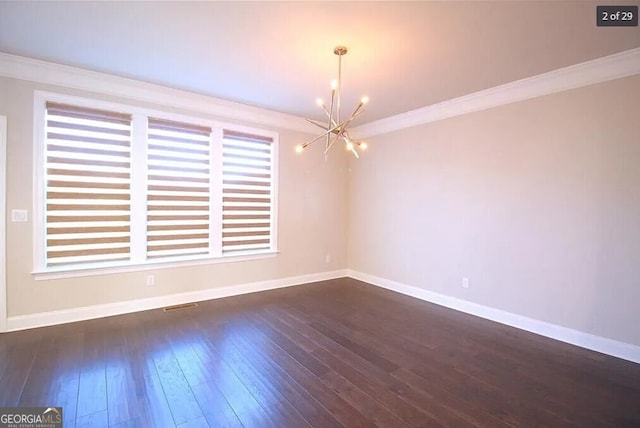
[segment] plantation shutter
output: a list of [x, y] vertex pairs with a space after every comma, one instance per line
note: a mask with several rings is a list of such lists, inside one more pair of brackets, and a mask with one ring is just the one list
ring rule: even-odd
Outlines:
[[46, 107], [45, 129], [46, 231], [45, 257], [47, 266], [55, 266], [82, 263], [130, 260], [130, 244], [131, 116], [127, 114], [47, 102]]
[[210, 238], [210, 195], [211, 155], [210, 150], [211, 128], [153, 118], [149, 118], [148, 127], [147, 183], [148, 187], [147, 206], [147, 258], [209, 254]]
[[224, 129], [223, 134], [223, 184], [222, 188], [223, 204], [222, 249], [223, 254], [245, 251], [267, 250], [272, 248], [273, 212], [273, 138]]

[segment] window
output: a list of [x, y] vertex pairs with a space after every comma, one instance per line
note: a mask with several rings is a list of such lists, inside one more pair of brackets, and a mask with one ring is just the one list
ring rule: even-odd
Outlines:
[[36, 142], [37, 164], [42, 177], [36, 203], [37, 235], [39, 254], [36, 258], [36, 272], [64, 271], [141, 265], [160, 262], [178, 262], [272, 253], [276, 251], [276, 164], [277, 134], [271, 132], [134, 108], [42, 93], [37, 93], [36, 124], [44, 132]]
[[191, 255], [208, 254], [211, 242], [210, 238], [211, 168], [211, 152], [210, 148], [211, 130], [205, 127], [173, 122], [149, 117], [147, 132], [147, 230], [146, 253], [148, 258], [164, 257], [174, 255]]
[[273, 156], [273, 138], [243, 133], [225, 129], [223, 136], [223, 236], [222, 250], [224, 254], [249, 250], [264, 250], [271, 247], [272, 197], [273, 176], [272, 172]]
[[46, 207], [46, 266], [53, 266], [91, 262], [128, 260], [130, 256], [131, 144], [131, 115], [122, 114], [55, 103], [46, 103]]

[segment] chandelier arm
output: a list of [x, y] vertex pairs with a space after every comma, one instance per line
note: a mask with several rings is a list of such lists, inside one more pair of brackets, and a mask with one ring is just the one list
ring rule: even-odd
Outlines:
[[[347, 120], [342, 124], [347, 124], [356, 118], [361, 114], [365, 112], [361, 108], [363, 104], [364, 103], [360, 103], [360, 104], [354, 111], [348, 120]], [[322, 109], [325, 113], [331, 120], [333, 126], [336, 127], [337, 125], [336, 121], [332, 119], [331, 113], [327, 110], [325, 106], [324, 105], [320, 107], [322, 108]]]
[[359, 159], [359, 155], [355, 148], [353, 144], [348, 137], [349, 136], [345, 137], [343, 134], [342, 139], [344, 140], [347, 147], [351, 142], [351, 146], [350, 150], [354, 155], [357, 159]]
[[360, 108], [356, 108], [348, 120], [348, 122], [350, 122], [362, 114], [366, 110], [364, 110], [359, 107]]
[[[330, 111], [329, 109], [328, 117], [329, 121], [328, 122], [327, 129], [332, 128], [330, 127], [335, 126], [333, 118], [334, 107], [335, 93], [335, 89], [332, 89], [331, 96]], [[325, 146], [325, 154], [331, 144], [330, 143], [330, 139], [328, 134]], [[323, 109], [326, 113], [326, 106], [325, 108], [323, 104]]]
[[[341, 128], [341, 126], [344, 130], [344, 128], [343, 124], [339, 124], [330, 129], [326, 130], [326, 132], [321, 134], [303, 145], [303, 148], [305, 148], [314, 142], [326, 136], [328, 136], [335, 131]], [[341, 135], [341, 133], [337, 133], [337, 137]], [[321, 128], [325, 129], [324, 127]]]
[[359, 148], [363, 142], [363, 140], [358, 140], [351, 138], [351, 137], [348, 132], [345, 132], [345, 134], [350, 142], [354, 145], [354, 151], [357, 145]]
[[336, 129], [340, 129], [334, 134], [336, 134], [336, 138], [344, 138], [344, 136], [347, 130], [348, 122], [349, 121], [345, 121], [337, 127], [336, 128]]
[[333, 128], [334, 129], [340, 128], [340, 132], [339, 132], [338, 136], [341, 136], [347, 132], [348, 124], [349, 126], [350, 122], [354, 120], [363, 110], [359, 111], [361, 112], [354, 112], [354, 113], [350, 118], [346, 120], [342, 123], [338, 125]]
[[325, 155], [325, 157], [328, 153], [328, 152], [333, 145], [336, 141], [338, 137], [339, 136], [335, 136], [330, 142], [326, 148], [324, 153]]
[[352, 119], [356, 117], [365, 111], [361, 109], [364, 105], [364, 103], [360, 102], [359, 102], [352, 114], [351, 117]]
[[331, 134], [332, 131], [330, 130], [326, 131], [326, 132], [319, 135], [313, 139], [306, 143], [301, 146], [304, 148], [305, 148], [324, 137]]
[[305, 120], [310, 123], [318, 127], [319, 127], [324, 130], [327, 131], [330, 129], [325, 126], [325, 125], [318, 122], [312, 119], [310, 119], [306, 118]]
[[345, 122], [339, 124], [337, 124], [332, 128], [327, 132], [334, 133], [339, 136], [340, 135], [342, 131], [340, 130], [344, 129], [345, 125]]
[[323, 110], [327, 116], [330, 120], [331, 122], [331, 126], [337, 126], [337, 125], [336, 121], [332, 118], [329, 112], [326, 108], [323, 107]]
[[353, 151], [355, 150], [355, 145], [357, 145], [360, 143], [356, 140], [352, 139], [348, 131], [345, 129], [346, 130], [342, 133], [342, 137], [348, 148], [350, 143], [352, 147], [348, 150]]

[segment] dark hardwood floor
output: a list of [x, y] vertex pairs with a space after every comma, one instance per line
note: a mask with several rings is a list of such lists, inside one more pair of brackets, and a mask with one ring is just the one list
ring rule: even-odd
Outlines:
[[363, 427], [367, 426], [404, 427], [640, 427], [640, 365], [602, 355], [393, 293], [348, 278], [200, 303], [198, 307], [174, 312], [151, 311], [0, 335], [0, 406], [63, 406], [64, 427]]

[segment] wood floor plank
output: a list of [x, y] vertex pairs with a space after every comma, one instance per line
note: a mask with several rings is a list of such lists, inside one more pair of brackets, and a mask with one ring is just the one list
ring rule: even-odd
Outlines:
[[[358, 385], [358, 389], [366, 395], [366, 399], [359, 398], [358, 402], [370, 399], [377, 400], [379, 405], [385, 406], [385, 402], [390, 403], [390, 407], [396, 411], [394, 414], [411, 426], [419, 426], [427, 421], [433, 426], [437, 426], [438, 422], [404, 401], [390, 390], [369, 371], [366, 375], [359, 372], [336, 357], [330, 352], [325, 351], [320, 344], [311, 345], [307, 341], [307, 349], [314, 348], [312, 354], [326, 369], [320, 375], [326, 382], [334, 382], [334, 391], [337, 387], [336, 382], [344, 387], [344, 379], [354, 385]], [[296, 335], [294, 331], [289, 330], [282, 324], [278, 324], [276, 320], [271, 320], [268, 315], [260, 312], [260, 327], [270, 332], [270, 336], [277, 338], [280, 346], [288, 345], [283, 349], [290, 349], [293, 344], [305, 343], [307, 339], [301, 335]], [[397, 426], [401, 426], [404, 422], [394, 421]], [[384, 409], [379, 413], [384, 413], [389, 409]], [[296, 352], [290, 354], [295, 357]], [[370, 410], [367, 414], [373, 414]], [[392, 416], [391, 420], [396, 419]]]
[[84, 340], [84, 334], [71, 327], [67, 326], [62, 328], [50, 327], [44, 329], [47, 333], [43, 335], [34, 357], [31, 368], [19, 401], [18, 405], [25, 407], [63, 407], [63, 423], [67, 426], [74, 426], [76, 419], [76, 414], [79, 383], [79, 369], [82, 356], [82, 348]]
[[[131, 326], [130, 330], [117, 328], [112, 330], [112, 337], [107, 341], [112, 345], [106, 352], [106, 376], [108, 417], [110, 426], [135, 427], [175, 427], [168, 401], [156, 370], [152, 351], [146, 348], [147, 344], [144, 333], [143, 323]], [[127, 340], [135, 336], [137, 341]]]
[[147, 421], [142, 421], [141, 419], [135, 418], [137, 419], [132, 419], [124, 422], [113, 425], [109, 425], [109, 428], [146, 428], [149, 426]]
[[140, 415], [136, 393], [135, 380], [141, 378], [132, 376], [129, 355], [125, 346], [115, 346], [109, 350], [106, 365], [106, 383], [109, 425], [115, 425], [123, 423], [136, 418]]
[[[0, 379], [0, 407], [12, 407], [17, 405], [22, 394], [33, 365], [39, 346], [39, 340], [35, 342], [24, 344], [9, 345], [9, 349], [5, 351], [6, 360], [3, 364], [4, 369]], [[11, 336], [15, 337], [15, 333], [10, 333]]]
[[[468, 422], [456, 416], [452, 410], [434, 403], [430, 403], [422, 396], [407, 385], [398, 381], [390, 375], [342, 346], [320, 335], [314, 330], [298, 324], [291, 325], [287, 322], [283, 322], [286, 318], [285, 313], [272, 310], [260, 312], [261, 319], [286, 334], [297, 343], [312, 342], [314, 337], [318, 338], [316, 343], [306, 345], [318, 358], [334, 370], [361, 388], [371, 396], [378, 399], [411, 426], [437, 426], [441, 424], [446, 426], [463, 427], [471, 426]], [[411, 404], [413, 400], [418, 405]]]
[[[309, 424], [313, 426], [330, 427], [343, 427], [331, 414], [327, 409], [323, 406], [301, 386], [281, 367], [266, 357], [254, 347], [240, 347], [237, 349], [237, 357], [245, 360], [253, 369], [258, 376], [263, 376], [268, 378], [268, 382], [273, 388], [279, 392], [282, 398], [290, 402]], [[226, 348], [224, 353], [229, 353], [234, 351]]]
[[99, 412], [82, 416], [76, 419], [75, 428], [109, 428], [107, 409]]
[[[257, 371], [244, 359], [239, 354], [234, 344], [225, 347], [222, 351], [212, 344], [208, 348], [210, 358], [223, 365], [234, 374], [268, 414], [273, 422], [280, 426], [291, 426], [304, 427], [308, 425], [304, 419], [288, 401], [282, 398], [278, 392], [273, 386], [272, 380], [267, 373]], [[182, 327], [182, 332], [177, 332], [172, 336], [178, 338], [175, 342], [181, 351], [178, 360], [185, 373], [196, 372], [187, 377], [192, 386], [202, 378], [201, 371], [207, 371], [207, 366], [203, 364], [191, 347], [193, 340], [193, 333], [197, 328], [197, 323], [190, 319], [186, 319], [178, 326]]]
[[321, 376], [322, 381], [355, 409], [363, 415], [370, 419], [372, 423], [379, 427], [410, 427], [404, 422], [370, 396], [365, 393], [359, 388], [335, 371], [330, 371]]
[[221, 427], [236, 428], [243, 427], [236, 414], [222, 393], [217, 387], [213, 381], [209, 383], [201, 383], [195, 386], [192, 386], [192, 390], [201, 407], [205, 418], [211, 427]]
[[174, 427], [175, 425], [171, 411], [161, 383], [158, 377], [154, 375], [133, 379], [133, 394], [120, 398], [123, 400], [135, 400], [138, 417], [134, 419], [138, 419], [144, 426], [163, 427]]
[[203, 416], [196, 419], [193, 419], [177, 426], [177, 428], [210, 428], [210, 426], [207, 421], [207, 419]]
[[21, 407], [63, 407], [63, 426], [74, 426], [76, 419], [76, 413], [79, 383], [79, 376], [74, 377], [65, 377], [61, 379], [53, 380], [48, 388], [30, 395], [22, 395], [18, 404]]
[[0, 407], [13, 407], [17, 405], [20, 400], [25, 383], [29, 374], [30, 368], [28, 367], [21, 367], [15, 368], [8, 367], [0, 380]]
[[218, 352], [215, 345], [204, 343], [203, 346], [198, 347], [196, 351], [205, 363], [213, 380], [207, 384], [212, 383], [220, 391], [231, 408], [243, 426], [247, 427], [268, 426], [279, 426], [277, 424], [236, 374], [223, 359], [219, 357]]
[[[298, 361], [286, 352], [277, 346], [271, 343], [268, 338], [263, 336], [256, 332], [253, 333], [247, 332], [247, 334], [238, 338], [235, 337], [232, 339], [244, 341], [246, 345], [257, 344], [266, 355], [275, 362], [288, 371], [292, 378], [310, 392], [312, 396], [333, 414], [336, 419], [346, 427], [359, 427], [374, 426], [373, 422], [365, 417], [356, 409], [350, 405], [333, 390], [325, 384], [311, 371], [302, 362]], [[313, 368], [317, 366], [313, 364], [309, 366]], [[312, 359], [310, 355], [308, 359]]]
[[275, 423], [280, 426], [285, 426], [308, 427], [309, 425], [303, 417], [298, 412], [287, 400], [283, 398], [274, 386], [274, 381], [270, 372], [265, 370], [258, 372], [250, 365], [250, 363], [239, 355], [239, 350], [234, 347], [225, 349], [224, 354], [220, 354], [220, 359], [224, 361], [270, 416]]
[[154, 359], [159, 378], [161, 382], [175, 423], [179, 425], [184, 423], [204, 416], [196, 399], [195, 398], [178, 362], [172, 352], [168, 343], [166, 353], [160, 355], [156, 355]]
[[104, 344], [102, 335], [99, 331], [92, 334], [84, 334], [81, 364], [80, 365], [78, 398], [76, 416], [77, 418], [98, 413], [107, 410], [106, 366]]

